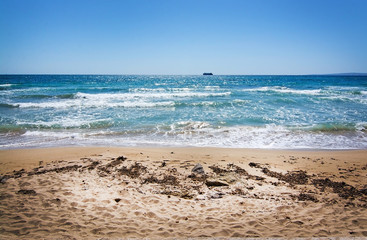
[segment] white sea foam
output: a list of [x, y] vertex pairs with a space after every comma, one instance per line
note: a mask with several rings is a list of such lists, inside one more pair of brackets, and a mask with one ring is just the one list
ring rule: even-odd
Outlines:
[[321, 89], [307, 90], [302, 90], [292, 89], [285, 87], [276, 86], [274, 87], [264, 87], [248, 89], [244, 89], [241, 91], [250, 92], [272, 92], [287, 93], [296, 94], [315, 95], [319, 95], [323, 92], [322, 91]]
[[118, 102], [98, 101], [98, 99], [94, 99], [94, 101], [90, 101], [86, 99], [87, 100], [78, 100], [54, 101], [37, 103], [33, 102], [29, 103], [23, 103], [11, 104], [20, 108], [51, 108], [60, 109], [80, 107], [99, 108], [97, 107], [112, 108], [142, 108], [165, 107], [174, 107], [175, 103], [172, 101], [155, 102], [139, 101], [128, 101]]
[[40, 102], [26, 102], [10, 103], [11, 106], [22, 108], [54, 108], [59, 109], [64, 108], [87, 107], [94, 107], [119, 108], [117, 107], [126, 108], [142, 108], [165, 107], [173, 107], [177, 98], [196, 98], [219, 97], [227, 96], [231, 94], [231, 92], [193, 92], [186, 89], [181, 89], [168, 92], [158, 88], [156, 92], [151, 92], [149, 89], [145, 94], [144, 89], [140, 89], [136, 92], [122, 93], [100, 93], [96, 94], [84, 93], [79, 92], [75, 94], [73, 99], [56, 99]]
[[158, 92], [160, 93], [153, 92], [148, 94], [144, 93], [106, 93], [96, 94], [80, 93], [80, 92], [76, 94], [76, 98], [93, 99], [105, 100], [106, 99], [124, 100], [139, 99], [171, 99], [175, 98], [198, 97], [214, 97], [227, 96], [231, 94], [231, 92], [212, 93], [211, 91], [210, 93], [204, 92], [192, 92], [188, 91], [188, 92], [184, 91], [182, 92], [178, 91], [176, 92]]
[[271, 124], [264, 127], [252, 127], [248, 126], [212, 128], [206, 124], [204, 128], [199, 124], [190, 124], [188, 128], [176, 128], [176, 137], [175, 141], [181, 141], [184, 145], [199, 146], [226, 147], [255, 148], [291, 149], [313, 148], [324, 149], [346, 149], [367, 148], [367, 136], [358, 134], [353, 137], [349, 136], [331, 134], [318, 132], [293, 131], [282, 126]]
[[[110, 130], [94, 131], [54, 131], [48, 130], [44, 131], [40, 130], [27, 131], [23, 136], [22, 147], [27, 146], [37, 143], [36, 145], [68, 145], [72, 144], [83, 145], [91, 145], [95, 144], [102, 145], [131, 146], [158, 145], [163, 146], [186, 146], [209, 147], [259, 148], [278, 149], [363, 149], [367, 148], [367, 135], [364, 129], [367, 124], [361, 122], [360, 131], [346, 135], [324, 132], [317, 132], [298, 130], [292, 130], [283, 126], [272, 124], [267, 125], [263, 127], [247, 126], [225, 127], [214, 127], [209, 122], [193, 121], [184, 121], [169, 125], [157, 125], [154, 132], [151, 128], [138, 131], [132, 131], [114, 132]], [[16, 147], [14, 144], [7, 147]]]
[[112, 121], [113, 120], [107, 118], [103, 119], [97, 119], [93, 118], [93, 119], [84, 116], [82, 117], [78, 116], [74, 117], [70, 116], [65, 116], [54, 120], [44, 121], [40, 120], [34, 121], [22, 121], [20, 120], [16, 121], [17, 125], [29, 126], [35, 128], [51, 128], [49, 129], [56, 128], [77, 128], [84, 127], [89, 128], [93, 126], [97, 126], [99, 124], [107, 123]]
[[128, 90], [130, 91], [128, 92], [137, 93], [171, 93], [184, 92], [188, 92], [195, 91], [195, 89], [191, 88], [133, 88]]
[[205, 86], [204, 89], [208, 91], [216, 91], [220, 90], [220, 86]]
[[56, 140], [57, 139], [81, 137], [82, 135], [79, 133], [62, 132], [48, 131], [40, 131], [34, 130], [36, 131], [28, 131], [22, 135], [25, 136], [29, 136], [40, 137], [44, 137], [51, 138]]
[[176, 124], [170, 125], [174, 128], [173, 129], [179, 128], [177, 129], [188, 130], [194, 130], [206, 128], [210, 126], [210, 124], [206, 122], [196, 121], [181, 121]]
[[165, 92], [168, 91], [164, 88], [152, 88], [154, 89], [150, 88], [133, 88], [128, 90], [130, 91], [128, 92], [139, 93], [152, 93], [161, 92]]
[[327, 96], [319, 97], [319, 99], [330, 100], [335, 101], [352, 102], [364, 104], [367, 104], [367, 98], [365, 96], [355, 95], [349, 96], [351, 95], [330, 95], [332, 96]]
[[252, 102], [248, 100], [236, 99], [232, 101], [235, 103], [249, 103]]
[[154, 83], [155, 86], [163, 86], [167, 85], [167, 83]]
[[354, 86], [327, 86], [326, 88], [327, 90], [336, 91], [355, 91], [360, 89], [360, 87]]
[[367, 131], [367, 122], [360, 122], [356, 124], [356, 128], [358, 131], [365, 132]]
[[31, 88], [26, 88], [14, 89], [8, 90], [15, 93], [21, 92], [25, 92], [27, 93], [29, 92], [33, 92], [38, 93], [43, 91], [54, 90], [54, 88], [48, 87], [29, 87]]
[[189, 105], [194, 106], [215, 106], [219, 103], [212, 101], [204, 101], [202, 102], [198, 102], [192, 103]]
[[0, 84], [0, 87], [9, 87], [13, 86], [13, 84]]
[[[367, 135], [363, 133], [362, 134], [356, 133], [353, 137], [349, 136], [330, 134], [332, 133], [296, 131], [291, 130], [283, 126], [272, 124], [267, 125], [264, 127], [242, 126], [234, 127], [219, 127], [213, 128], [210, 124], [203, 122], [182, 122], [170, 126], [170, 136], [174, 138], [176, 143], [179, 142], [183, 145], [194, 146], [219, 147], [252, 148], [292, 149], [346, 149], [367, 148]], [[167, 138], [167, 145], [170, 142]], [[141, 138], [141, 143], [145, 142]]]

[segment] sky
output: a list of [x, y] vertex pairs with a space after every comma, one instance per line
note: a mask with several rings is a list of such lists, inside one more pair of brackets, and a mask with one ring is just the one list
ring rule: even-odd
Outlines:
[[0, 74], [201, 74], [206, 71], [216, 74], [319, 74], [332, 73], [367, 72], [367, 0], [127, 0], [0, 0]]

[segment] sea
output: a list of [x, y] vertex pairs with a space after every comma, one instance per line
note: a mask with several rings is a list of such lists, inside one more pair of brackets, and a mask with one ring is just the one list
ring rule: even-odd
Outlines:
[[316, 75], [298, 76], [257, 76], [215, 75], [211, 76], [193, 75], [37, 75], [0, 75], [0, 149], [70, 146], [113, 146], [136, 147], [214, 147], [237, 148], [333, 150], [342, 149], [367, 149], [367, 76]]

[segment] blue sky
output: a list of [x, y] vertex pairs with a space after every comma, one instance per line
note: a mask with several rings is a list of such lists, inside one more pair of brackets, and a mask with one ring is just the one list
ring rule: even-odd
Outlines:
[[0, 0], [0, 73], [5, 74], [9, 73], [110, 74], [200, 74], [204, 72], [212, 72], [216, 74], [306, 74], [352, 72], [367, 72], [367, 0], [223, 0], [134, 0], [128, 1], [118, 0]]

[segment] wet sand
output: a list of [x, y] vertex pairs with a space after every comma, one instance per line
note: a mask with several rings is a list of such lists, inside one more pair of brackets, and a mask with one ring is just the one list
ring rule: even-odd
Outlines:
[[94, 239], [149, 238], [153, 239], [170, 238], [243, 238], [348, 237], [367, 238], [367, 151], [298, 151], [208, 148], [110, 148], [86, 147], [81, 148], [20, 149], [0, 151], [0, 239]]

